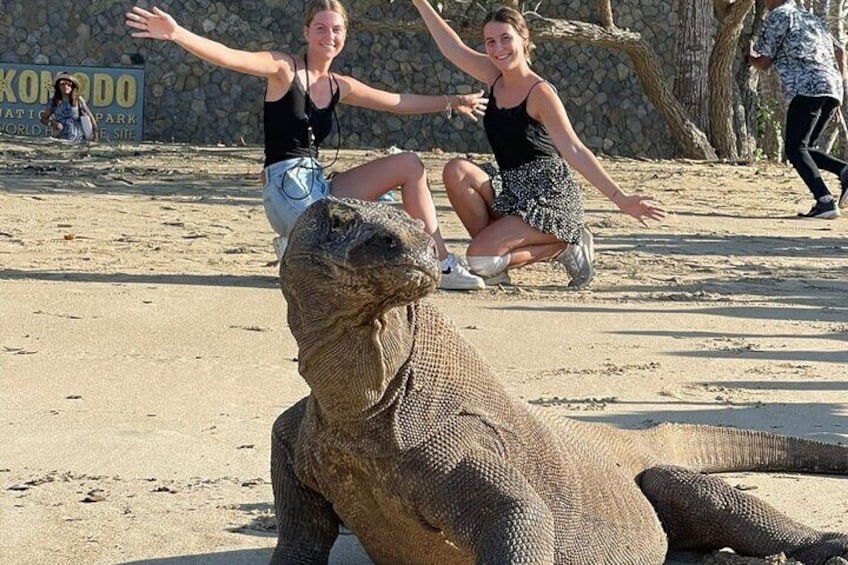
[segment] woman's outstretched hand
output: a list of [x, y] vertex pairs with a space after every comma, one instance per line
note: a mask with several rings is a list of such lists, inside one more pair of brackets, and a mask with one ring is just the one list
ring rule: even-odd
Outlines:
[[454, 110], [467, 116], [474, 121], [478, 121], [476, 116], [483, 116], [488, 105], [489, 99], [484, 96], [484, 91], [480, 89], [477, 93], [457, 96], [457, 100], [455, 105]]
[[640, 194], [626, 195], [619, 191], [618, 196], [612, 200], [619, 207], [621, 211], [633, 217], [638, 220], [647, 227], [647, 219], [658, 221], [662, 221], [666, 216], [666, 211], [655, 201], [653, 196]]
[[175, 32], [179, 27], [175, 20], [167, 13], [155, 7], [152, 8], [152, 12], [136, 6], [131, 11], [126, 14], [126, 26], [139, 30], [130, 35], [135, 38], [149, 38], [163, 40], [172, 40]]

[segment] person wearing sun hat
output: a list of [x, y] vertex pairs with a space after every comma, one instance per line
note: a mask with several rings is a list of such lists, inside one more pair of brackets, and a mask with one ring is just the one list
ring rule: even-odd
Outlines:
[[82, 119], [86, 115], [90, 118], [94, 134], [93, 140], [97, 140], [97, 126], [95, 118], [85, 101], [79, 94], [80, 83], [74, 76], [66, 72], [60, 72], [54, 78], [54, 93], [45, 110], [41, 112], [41, 122], [45, 125], [52, 125], [54, 130], [58, 132], [58, 138], [76, 143], [82, 143], [86, 141], [85, 133], [83, 128]]
[[71, 74], [64, 71], [61, 71], [55, 76], [54, 81], [54, 89], [59, 87], [59, 81], [65, 80], [71, 82], [73, 87], [80, 89], [80, 84], [77, 78]]

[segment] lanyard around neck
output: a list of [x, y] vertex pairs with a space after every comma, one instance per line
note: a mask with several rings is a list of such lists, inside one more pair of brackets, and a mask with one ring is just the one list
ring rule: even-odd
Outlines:
[[305, 81], [306, 83], [304, 102], [304, 113], [307, 125], [307, 147], [311, 148], [315, 143], [315, 137], [311, 122], [310, 93], [310, 83], [307, 54], [304, 52]]
[[[315, 137], [311, 122], [311, 114], [310, 81], [308, 67], [308, 58], [307, 53], [304, 53], [305, 81], [306, 85], [304, 112], [307, 125], [307, 145], [310, 149], [315, 143]], [[333, 83], [331, 75], [328, 72], [328, 80], [331, 96], [330, 104], [337, 127], [337, 141], [336, 154], [332, 162], [327, 166], [332, 166], [338, 158], [341, 141], [341, 134], [340, 125], [333, 100]]]

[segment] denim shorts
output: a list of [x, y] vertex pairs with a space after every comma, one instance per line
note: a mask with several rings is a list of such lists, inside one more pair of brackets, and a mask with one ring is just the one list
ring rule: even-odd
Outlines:
[[271, 164], [263, 170], [265, 182], [263, 194], [263, 202], [266, 215], [273, 229], [281, 236], [288, 237], [298, 217], [313, 203], [330, 194], [330, 185], [320, 164], [312, 158], [305, 157], [286, 160]]

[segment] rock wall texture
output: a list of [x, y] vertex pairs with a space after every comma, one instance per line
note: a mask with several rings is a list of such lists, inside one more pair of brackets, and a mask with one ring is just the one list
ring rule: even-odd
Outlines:
[[[0, 62], [60, 65], [131, 66], [145, 70], [144, 139], [198, 143], [262, 144], [263, 80], [207, 65], [170, 43], [130, 38], [123, 15], [133, 5], [127, 1], [3, 0], [0, 4]], [[676, 156], [674, 144], [662, 119], [644, 95], [628, 57], [608, 49], [569, 43], [537, 45], [533, 66], [557, 88], [578, 134], [593, 151], [606, 154], [658, 158]], [[407, 1], [353, 0], [346, 2], [352, 21], [346, 48], [335, 64], [336, 72], [349, 74], [377, 88], [429, 94], [471, 92], [482, 86], [444, 60], [426, 33], [369, 33], [357, 29], [357, 20], [415, 20], [417, 14]], [[184, 26], [207, 37], [244, 50], [299, 50], [303, 45], [303, 1], [278, 0], [192, 0], [162, 1], [160, 5]], [[415, 150], [441, 148], [447, 151], [490, 152], [481, 125], [456, 116], [449, 121], [443, 115], [397, 116], [344, 106], [340, 108], [341, 148], [397, 146]], [[676, 18], [672, 0], [641, 0], [637, 2], [612, 2], [617, 26], [640, 32], [664, 61], [666, 77], [670, 80]], [[537, 11], [542, 15], [593, 22], [598, 20], [593, 2], [581, 0], [543, 0]], [[324, 144], [327, 158], [338, 142], [334, 137]]]

